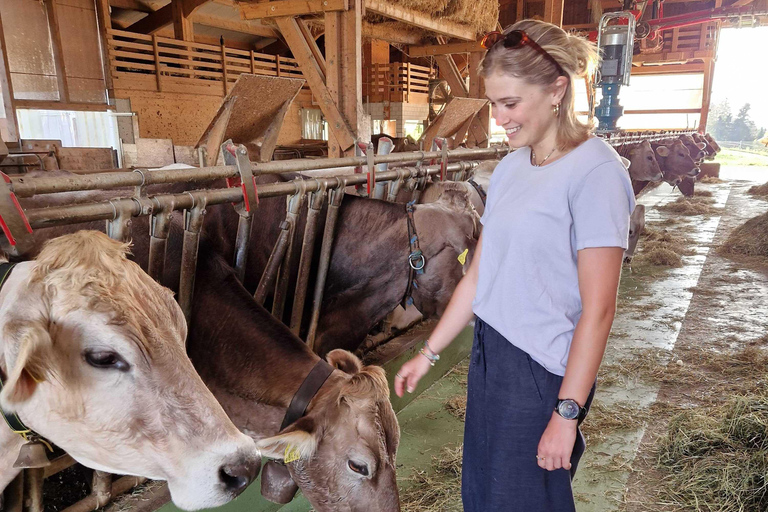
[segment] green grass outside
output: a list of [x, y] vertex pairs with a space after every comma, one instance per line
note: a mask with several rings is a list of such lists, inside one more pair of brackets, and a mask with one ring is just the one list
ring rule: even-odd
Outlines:
[[724, 148], [716, 157], [714, 161], [722, 164], [722, 165], [745, 166], [764, 166], [768, 167], [768, 156], [761, 155], [740, 150]]

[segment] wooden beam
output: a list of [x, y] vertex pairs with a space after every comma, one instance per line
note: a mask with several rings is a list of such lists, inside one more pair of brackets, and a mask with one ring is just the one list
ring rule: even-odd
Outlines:
[[110, 12], [108, 0], [96, 0], [95, 4], [96, 8], [97, 20], [102, 57], [102, 71], [105, 81], [105, 86], [108, 92], [108, 98], [113, 98], [113, 88], [111, 72], [109, 63], [108, 42], [108, 31], [112, 28]]
[[195, 12], [189, 17], [193, 22], [201, 25], [233, 31], [241, 33], [270, 38], [278, 38], [280, 33], [271, 27], [265, 26], [260, 24], [256, 21], [250, 20], [232, 20]]
[[481, 46], [479, 41], [470, 42], [421, 46], [408, 46], [407, 54], [412, 57], [421, 57], [442, 55], [446, 55], [456, 53], [479, 52], [485, 52], [486, 50]]
[[421, 34], [417, 32], [391, 26], [393, 23], [381, 24], [375, 24], [363, 20], [362, 25], [362, 35], [364, 38], [377, 39], [393, 43], [412, 45], [420, 45], [423, 39]]
[[516, 11], [516, 16], [515, 20], [516, 22], [521, 20], [524, 19], [525, 7], [525, 0], [517, 0]]
[[[469, 135], [468, 142], [469, 147], [489, 147], [490, 141], [489, 135], [491, 130], [491, 109], [490, 104], [486, 104], [478, 113], [473, 120]], [[485, 98], [485, 88], [484, 81], [477, 71], [483, 56], [483, 54], [476, 52], [470, 54], [469, 64], [470, 74], [470, 79], [469, 96], [475, 98]]]
[[64, 110], [87, 111], [95, 111], [93, 112], [114, 110], [113, 106], [102, 104], [75, 103], [67, 102], [46, 101], [28, 100], [16, 100], [13, 105], [17, 108], [49, 110]]
[[705, 63], [702, 97], [702, 105], [699, 122], [698, 126], [700, 130], [705, 130], [706, 128], [711, 101], [711, 94], [714, 75], [715, 59], [708, 59]]
[[1, 14], [0, 16], [0, 52], [3, 56], [0, 60], [0, 87], [2, 90], [2, 97], [8, 133], [8, 138], [5, 142], [14, 142], [19, 140], [18, 125], [13, 94], [13, 87], [8, 63], [8, 59]]
[[[340, 100], [341, 66], [340, 66], [342, 47], [341, 46], [341, 12], [330, 12], [325, 15], [324, 25], [325, 25], [324, 37], [326, 64], [327, 64], [326, 85], [329, 94], [338, 105], [340, 105]], [[332, 132], [328, 138], [328, 154], [331, 158], [343, 156], [344, 151]]]
[[545, 0], [545, 4], [544, 21], [554, 24], [561, 28], [563, 19], [563, 8], [564, 0]]
[[454, 96], [463, 97], [468, 97], [468, 90], [465, 82], [462, 77], [454, 60], [450, 55], [441, 55], [435, 57], [441, 74], [447, 81]]
[[300, 18], [296, 18], [297, 24], [309, 47], [314, 57], [323, 76], [326, 76], [326, 64], [325, 59], [315, 40], [306, 24], [304, 20]]
[[260, 19], [274, 17], [297, 16], [301, 15], [320, 14], [325, 12], [344, 11], [349, 10], [349, 0], [280, 0], [269, 2], [247, 3], [240, 4], [241, 17], [244, 19]]
[[299, 64], [313, 94], [318, 101], [321, 109], [329, 124], [330, 129], [343, 149], [346, 150], [355, 144], [355, 135], [340, 112], [338, 107], [325, 85], [325, 79], [316, 60], [294, 18], [276, 18], [276, 22], [294, 57]]
[[144, 4], [137, 0], [109, 0], [109, 6], [116, 7], [121, 9], [132, 10], [142, 12], [149, 13], [153, 12], [152, 8], [148, 5]]
[[702, 73], [706, 70], [703, 64], [694, 63], [692, 64], [681, 64], [645, 66], [633, 66], [631, 72], [632, 75], [656, 75], [671, 74], [694, 73]]
[[173, 22], [173, 4], [169, 2], [169, 4], [152, 13], [126, 28], [127, 31], [149, 34], [155, 33]]
[[69, 94], [61, 40], [61, 36], [59, 26], [56, 10], [56, 6], [54, 0], [45, 0], [50, 30], [53, 52], [59, 95], [59, 101], [64, 102], [69, 102]]
[[190, 20], [185, 12], [183, 0], [171, 0], [172, 12], [172, 19], [174, 30], [174, 38], [178, 40], [194, 42], [194, 33], [193, 22]]
[[417, 27], [421, 29], [467, 41], [474, 41], [476, 37], [475, 31], [467, 26], [445, 20], [437, 20], [426, 14], [394, 5], [383, 0], [364, 0], [366, 11], [399, 21]]

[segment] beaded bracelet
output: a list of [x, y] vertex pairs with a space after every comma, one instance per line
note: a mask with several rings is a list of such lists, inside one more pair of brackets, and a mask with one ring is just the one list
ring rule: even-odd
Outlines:
[[418, 352], [426, 358], [427, 358], [431, 366], [435, 366], [435, 364], [441, 357], [437, 354], [430, 348], [427, 339], [424, 343], [422, 349]]

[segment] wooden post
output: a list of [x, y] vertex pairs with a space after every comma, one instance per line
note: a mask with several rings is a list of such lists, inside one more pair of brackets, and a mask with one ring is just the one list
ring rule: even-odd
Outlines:
[[[341, 12], [327, 12], [325, 15], [325, 46], [326, 68], [326, 87], [330, 96], [339, 104], [340, 70], [340, 55], [341, 49], [340, 34]], [[343, 151], [334, 135], [334, 131], [331, 129], [328, 135], [328, 154], [330, 158], [343, 156]]]
[[228, 92], [228, 79], [226, 59], [226, 47], [222, 42], [221, 47], [222, 66], [223, 88], [223, 93], [225, 97]]
[[69, 94], [61, 42], [61, 37], [58, 20], [56, 14], [55, 0], [45, 0], [51, 36], [51, 42], [53, 51], [59, 94], [59, 101], [63, 103], [69, 103]]
[[161, 67], [159, 55], [159, 50], [157, 40], [157, 36], [153, 33], [152, 38], [153, 50], [156, 75], [156, 83], [158, 92], [162, 92], [161, 71]]
[[409, 102], [410, 84], [410, 75], [411, 71], [410, 67], [410, 63], [406, 63], [406, 81], [405, 102]]
[[19, 140], [18, 126], [14, 104], [13, 88], [8, 61], [4, 34], [1, 15], [0, 17], [0, 51], [2, 54], [2, 59], [0, 59], [0, 86], [2, 89], [3, 101], [8, 134], [2, 138], [8, 142]]
[[276, 75], [277, 77], [281, 77], [281, 70], [280, 61], [280, 57], [278, 54], [276, 57], [275, 55], [276, 69]]
[[516, 17], [515, 21], [519, 21], [523, 19], [524, 19], [524, 14], [525, 0], [517, 0], [516, 11]]
[[702, 98], [702, 107], [698, 126], [700, 131], [705, 131], [708, 119], [708, 115], [711, 101], [711, 96], [714, 73], [715, 61], [713, 58], [705, 59], [704, 70]]
[[108, 98], [114, 97], [110, 63], [108, 50], [109, 46], [109, 36], [108, 32], [112, 27], [111, 22], [110, 9], [108, 0], [96, 0], [96, 9], [99, 31], [101, 42], [103, 69], [106, 89], [108, 90]]
[[563, 8], [564, 0], [545, 0], [545, 6], [544, 21], [554, 24], [560, 27], [562, 26], [563, 14]]
[[194, 29], [192, 20], [188, 18], [184, 11], [183, 0], [171, 0], [172, 10], [172, 15], [174, 30], [174, 38], [180, 40], [190, 42], [194, 42]]
[[[489, 147], [490, 142], [491, 122], [491, 110], [490, 103], [482, 108], [474, 119], [472, 125], [476, 129], [471, 129], [468, 138], [468, 143], [469, 147], [480, 147], [485, 148]], [[469, 97], [476, 98], [485, 98], [485, 88], [483, 79], [478, 72], [478, 68], [484, 54], [481, 52], [473, 52], [469, 54], [470, 77], [469, 92]]]
[[250, 50], [250, 64], [251, 74], [255, 74], [255, 58], [254, 51], [252, 50]]

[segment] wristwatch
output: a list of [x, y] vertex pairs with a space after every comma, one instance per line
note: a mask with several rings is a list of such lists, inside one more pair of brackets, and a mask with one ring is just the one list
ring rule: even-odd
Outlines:
[[565, 419], [570, 420], [577, 420], [580, 422], [584, 419], [587, 413], [586, 408], [582, 407], [573, 399], [559, 399], [555, 407], [555, 412]]

